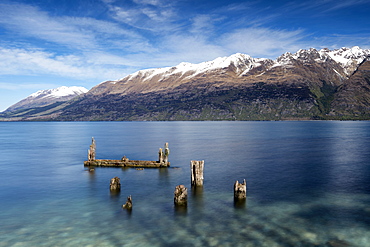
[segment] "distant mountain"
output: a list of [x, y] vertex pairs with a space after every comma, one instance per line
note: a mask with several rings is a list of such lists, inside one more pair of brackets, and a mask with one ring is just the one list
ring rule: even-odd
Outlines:
[[312, 48], [307, 50], [300, 50], [295, 53], [286, 53], [274, 60], [261, 58], [253, 58], [248, 55], [238, 53], [227, 57], [221, 57], [214, 60], [197, 64], [183, 63], [173, 67], [141, 70], [116, 81], [106, 81], [94, 87], [90, 91], [75, 99], [55, 108], [39, 109], [37, 116], [28, 113], [22, 114], [18, 113], [17, 117], [24, 120], [43, 119], [63, 121], [68, 120], [227, 120], [273, 120], [296, 119], [370, 119], [370, 90], [367, 67], [370, 62], [370, 51], [356, 47], [332, 50], [326, 49], [317, 50]]
[[11, 112], [38, 107], [42, 107], [53, 104], [57, 102], [65, 102], [71, 100], [77, 96], [87, 92], [87, 88], [74, 86], [70, 87], [63, 86], [55, 89], [41, 90], [36, 92], [30, 95], [26, 98], [9, 107], [5, 112]]

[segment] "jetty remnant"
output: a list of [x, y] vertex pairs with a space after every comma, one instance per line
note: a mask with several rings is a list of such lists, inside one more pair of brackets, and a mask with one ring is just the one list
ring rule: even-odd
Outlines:
[[110, 182], [110, 190], [113, 191], [119, 191], [121, 188], [120, 179], [121, 178], [115, 177], [111, 179]]
[[89, 166], [89, 167], [93, 166], [108, 167], [125, 167], [148, 168], [154, 168], [169, 167], [170, 165], [168, 158], [170, 151], [168, 147], [168, 143], [165, 143], [164, 149], [160, 148], [159, 151], [159, 157], [157, 161], [131, 160], [124, 155], [121, 160], [103, 159], [96, 159], [96, 145], [95, 140], [96, 139], [92, 138], [92, 143], [88, 151], [88, 160], [84, 162], [84, 166]]
[[203, 186], [203, 182], [204, 178], [203, 176], [204, 164], [204, 160], [202, 161], [191, 161], [190, 165], [191, 171], [191, 185], [194, 186]]
[[234, 199], [237, 200], [241, 200], [246, 199], [246, 194], [247, 186], [245, 178], [242, 184], [237, 181], [235, 182], [234, 187]]
[[174, 202], [175, 206], [187, 206], [187, 188], [183, 185], [177, 185], [174, 192]]
[[121, 206], [123, 207], [122, 208], [129, 210], [133, 209], [132, 208], [132, 199], [131, 195], [127, 197], [127, 200], [125, 204]]

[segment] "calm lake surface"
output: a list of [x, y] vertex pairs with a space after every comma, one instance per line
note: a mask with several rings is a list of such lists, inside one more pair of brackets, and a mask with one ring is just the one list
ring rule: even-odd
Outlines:
[[[294, 122], [75, 122], [24, 122], [0, 123], [0, 246], [209, 246], [370, 246], [370, 122], [312, 121]], [[97, 158], [119, 159], [125, 155], [130, 159], [157, 160], [159, 148], [163, 148], [165, 142], [169, 142], [171, 168], [137, 170], [133, 168], [97, 168], [91, 173], [83, 166], [92, 137], [96, 138]], [[190, 160], [205, 160], [203, 189], [192, 190], [190, 183]], [[234, 181], [247, 179], [248, 190], [246, 204], [234, 205], [233, 194]], [[173, 204], [173, 194], [176, 186], [181, 184], [188, 188], [188, 206], [186, 210], [176, 209]], [[121, 179], [121, 192], [117, 194], [110, 193], [109, 188], [110, 179], [116, 176]], [[129, 212], [121, 208], [130, 194], [133, 200], [133, 210]]]

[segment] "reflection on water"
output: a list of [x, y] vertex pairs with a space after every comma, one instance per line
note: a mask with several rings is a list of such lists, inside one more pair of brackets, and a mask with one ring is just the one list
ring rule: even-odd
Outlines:
[[[370, 165], [370, 122], [160, 122], [140, 123], [0, 123], [0, 148], [2, 156], [0, 166], [0, 196], [1, 200], [0, 221], [0, 246], [220, 246], [370, 246]], [[134, 159], [150, 160], [157, 155], [158, 147], [169, 141], [171, 149], [171, 168], [137, 170], [130, 168], [96, 168], [93, 172], [82, 166], [92, 135], [97, 141], [97, 158], [118, 158], [125, 154]], [[189, 160], [205, 160], [204, 187], [191, 187]], [[174, 190], [179, 183], [188, 188], [188, 205], [184, 208], [174, 207]], [[234, 181], [246, 179], [248, 183], [247, 200], [234, 202], [233, 191]], [[119, 177], [121, 181], [121, 191], [113, 194], [108, 187], [112, 177]], [[133, 201], [132, 211], [121, 208], [130, 194]]]
[[246, 205], [247, 200], [245, 199], [238, 199], [234, 198], [234, 207], [237, 209], [243, 209], [247, 206]]

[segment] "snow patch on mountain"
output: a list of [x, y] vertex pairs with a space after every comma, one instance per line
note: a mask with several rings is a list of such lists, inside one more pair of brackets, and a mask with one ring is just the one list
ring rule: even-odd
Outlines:
[[282, 66], [287, 66], [292, 65], [295, 61], [308, 62], [313, 61], [321, 63], [328, 61], [329, 59], [333, 60], [340, 65], [348, 76], [356, 69], [359, 64], [363, 62], [366, 58], [370, 56], [370, 49], [362, 49], [357, 46], [353, 46], [355, 47], [349, 48], [343, 47], [343, 48], [332, 50], [326, 48], [319, 50], [312, 48], [307, 50], [303, 49], [298, 50], [297, 52], [293, 54], [288, 52], [282, 55], [275, 60], [274, 61], [274, 65], [271, 67]]
[[326, 50], [328, 56], [329, 56], [343, 67], [345, 71], [348, 75], [352, 73], [357, 67], [359, 64], [363, 62], [366, 58], [370, 56], [370, 50], [364, 50], [357, 46], [353, 46], [355, 47], [349, 48], [344, 47], [336, 50], [330, 51]]
[[183, 62], [173, 67], [168, 67], [152, 69], [147, 69], [138, 71], [120, 80], [130, 80], [139, 77], [144, 81], [148, 81], [152, 79], [157, 76], [161, 76], [161, 78], [155, 78], [159, 80], [162, 80], [174, 75], [181, 77], [185, 76], [186, 78], [190, 78], [200, 74], [222, 69], [233, 67], [235, 71], [235, 73], [240, 75], [245, 74], [254, 68], [261, 66], [263, 62], [268, 61], [270, 59], [260, 58], [254, 58], [245, 54], [237, 53], [227, 57], [220, 57], [213, 60], [196, 64], [185, 62]]
[[70, 87], [63, 86], [55, 89], [41, 90], [34, 93], [29, 96], [29, 98], [41, 98], [39, 97], [46, 98], [59, 98], [76, 95], [76, 96], [87, 92], [89, 90], [85, 89], [87, 88], [74, 86]]

